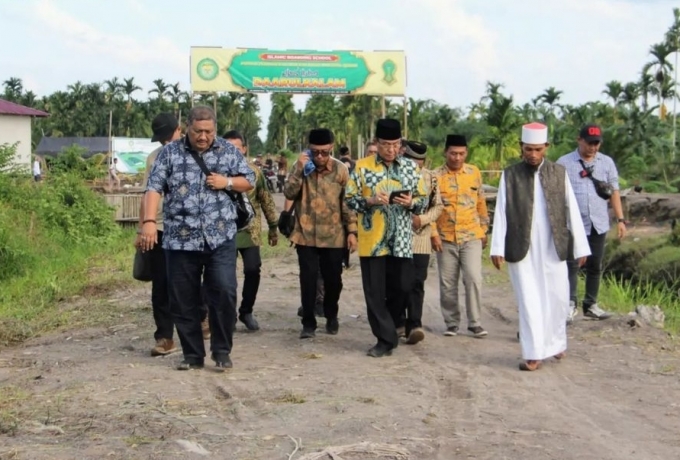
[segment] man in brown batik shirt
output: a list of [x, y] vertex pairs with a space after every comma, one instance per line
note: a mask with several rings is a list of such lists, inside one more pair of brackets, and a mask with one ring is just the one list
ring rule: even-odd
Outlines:
[[343, 251], [347, 246], [353, 252], [357, 247], [357, 218], [355, 213], [349, 210], [344, 200], [344, 192], [349, 176], [348, 168], [340, 161], [332, 158], [334, 139], [332, 131], [325, 129], [312, 129], [309, 134], [309, 149], [301, 155], [291, 171], [289, 179], [284, 188], [284, 194], [287, 199], [294, 200], [295, 212], [295, 227], [289, 240], [296, 245], [300, 269], [301, 298], [303, 310], [301, 339], [314, 337], [317, 324], [314, 312], [316, 290], [317, 271], [320, 267], [324, 283], [325, 293], [323, 306], [326, 319], [326, 331], [330, 334], [337, 334], [339, 328], [338, 317], [338, 302], [342, 288], [342, 273]]

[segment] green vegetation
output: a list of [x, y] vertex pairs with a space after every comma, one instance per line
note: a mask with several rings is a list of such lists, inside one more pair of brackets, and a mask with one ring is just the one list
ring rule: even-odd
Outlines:
[[[650, 282], [639, 282], [635, 283], [629, 280], [620, 280], [610, 276], [604, 278], [600, 288], [598, 302], [603, 308], [623, 314], [634, 311], [637, 305], [659, 306], [665, 312], [665, 329], [675, 334], [680, 333], [680, 301], [676, 292], [663, 285]], [[581, 299], [584, 294], [585, 284], [581, 279], [579, 293]]]
[[658, 305], [665, 311], [667, 328], [674, 332], [680, 331], [680, 299], [677, 294], [680, 286], [680, 227], [677, 226], [667, 235], [635, 239], [629, 238], [620, 241], [611, 235], [607, 245], [604, 263], [606, 275], [601, 288], [600, 303], [607, 308], [621, 312], [632, 312], [637, 304]]
[[[72, 172], [62, 172], [52, 175], [49, 182], [35, 184], [30, 177], [10, 172], [0, 174], [0, 316], [0, 345], [22, 340], [62, 325], [86, 322], [96, 319], [85, 314], [81, 319], [77, 307], [61, 308], [60, 302], [78, 294], [92, 294], [114, 290], [130, 277], [133, 234], [122, 230], [112, 219], [113, 211], [102, 198], [83, 185], [82, 177]], [[7, 164], [14, 146], [0, 146], [0, 169]]]

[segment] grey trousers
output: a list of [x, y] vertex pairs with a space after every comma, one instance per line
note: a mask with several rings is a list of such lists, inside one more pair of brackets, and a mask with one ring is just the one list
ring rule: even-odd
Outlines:
[[465, 289], [465, 298], [468, 327], [480, 326], [482, 274], [482, 241], [478, 239], [460, 244], [442, 241], [443, 250], [437, 254], [437, 262], [439, 270], [440, 294], [440, 306], [445, 324], [447, 328], [460, 325], [461, 315], [459, 304], [459, 282], [461, 271], [463, 276], [463, 282]]

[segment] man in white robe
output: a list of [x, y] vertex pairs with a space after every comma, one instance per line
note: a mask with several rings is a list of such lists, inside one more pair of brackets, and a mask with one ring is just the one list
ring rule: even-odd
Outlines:
[[547, 127], [537, 122], [523, 126], [521, 145], [523, 162], [505, 169], [499, 185], [494, 218], [490, 254], [495, 268], [499, 269], [507, 259], [510, 277], [519, 307], [520, 338], [523, 361], [520, 365], [521, 370], [533, 371], [540, 367], [542, 360], [552, 357], [562, 359], [567, 348], [566, 325], [569, 309], [569, 289], [566, 260], [570, 249], [582, 266], [590, 252], [588, 242], [580, 215], [578, 205], [565, 169], [545, 159], [548, 143]]

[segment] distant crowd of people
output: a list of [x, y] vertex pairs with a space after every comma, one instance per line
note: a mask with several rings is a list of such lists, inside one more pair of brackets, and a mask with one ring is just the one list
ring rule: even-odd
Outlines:
[[[436, 254], [439, 282], [439, 296], [446, 337], [459, 335], [464, 324], [458, 286], [462, 277], [467, 333], [479, 339], [489, 335], [481, 322], [483, 284], [482, 267], [483, 251], [489, 244], [491, 260], [498, 269], [507, 263], [519, 310], [519, 335], [523, 359], [519, 369], [534, 371], [548, 358], [563, 359], [567, 347], [566, 328], [578, 311], [577, 284], [579, 270], [585, 266], [586, 290], [580, 305], [586, 317], [601, 320], [611, 316], [597, 304], [605, 239], [610, 227], [609, 204], [615, 213], [618, 237], [624, 238], [626, 229], [618, 188], [618, 174], [612, 159], [599, 151], [603, 137], [599, 125], [583, 126], [575, 150], [554, 163], [547, 160], [548, 127], [536, 122], [521, 127], [521, 161], [505, 169], [501, 175], [491, 233], [483, 182], [479, 168], [467, 162], [468, 140], [461, 134], [446, 135], [443, 165], [431, 171], [424, 166], [429, 147], [420, 141], [403, 139], [399, 120], [379, 119], [375, 127], [375, 139], [368, 144], [363, 158], [354, 159], [344, 147], [335, 152], [335, 134], [322, 126], [309, 131], [307, 149], [299, 155], [289, 172], [285, 158], [269, 163], [247, 162], [247, 145], [238, 130], [218, 137], [215, 114], [209, 107], [199, 106], [190, 110], [184, 135], [175, 116], [161, 113], [152, 121], [153, 139], [163, 145], [148, 157], [136, 248], [153, 253], [152, 307], [156, 325], [154, 355], [165, 355], [176, 350], [173, 334], [176, 328], [184, 355], [179, 370], [204, 368], [206, 339], [217, 370], [230, 369], [233, 334], [238, 320], [253, 332], [260, 328], [254, 314], [261, 272], [262, 212], [268, 225], [267, 243], [276, 246], [284, 216], [292, 223], [286, 235], [295, 248], [299, 264], [301, 340], [316, 337], [318, 316], [325, 318], [325, 332], [339, 334], [339, 303], [351, 253], [357, 250], [367, 315], [376, 342], [366, 353], [375, 358], [390, 356], [401, 343], [414, 345], [426, 338], [422, 320], [425, 284], [432, 254]], [[250, 226], [239, 230], [236, 224], [239, 215], [235, 194], [246, 195], [256, 212]], [[286, 199], [284, 214], [277, 216], [266, 169], [271, 168]], [[237, 253], [243, 258], [244, 280], [238, 309], [236, 267]]]

